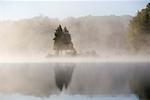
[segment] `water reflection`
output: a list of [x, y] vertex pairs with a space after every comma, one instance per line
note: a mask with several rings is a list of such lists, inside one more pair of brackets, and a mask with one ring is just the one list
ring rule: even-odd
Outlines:
[[3, 93], [18, 93], [32, 95], [43, 96], [47, 96], [52, 94], [56, 94], [58, 91], [58, 87], [61, 91], [63, 88], [67, 88], [67, 93], [71, 94], [90, 95], [117, 95], [123, 94], [126, 95], [136, 93], [139, 97], [144, 98], [148, 98], [150, 97], [149, 93], [150, 89], [150, 72], [149, 74], [150, 68], [150, 63], [140, 63], [137, 62], [133, 63], [123, 63], [117, 62], [115, 63], [1, 63], [0, 66], [0, 92]]
[[66, 90], [67, 89], [71, 81], [74, 69], [75, 65], [76, 64], [66, 64], [60, 63], [62, 64], [57, 64], [55, 68], [54, 66], [55, 75], [55, 79], [56, 85], [59, 89], [61, 92], [64, 86]]

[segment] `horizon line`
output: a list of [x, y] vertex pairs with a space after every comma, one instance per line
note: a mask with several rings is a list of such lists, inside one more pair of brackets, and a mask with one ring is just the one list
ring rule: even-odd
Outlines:
[[108, 15], [92, 15], [78, 16], [70, 16], [61, 18], [57, 17], [52, 17], [45, 15], [37, 15], [29, 17], [19, 18], [15, 18], [17, 19], [12, 18], [0, 19], [0, 21], [17, 21], [26, 19], [30, 19], [38, 17], [44, 17], [42, 18], [46, 17], [50, 19], [64, 20], [70, 18], [75, 18], [76, 19], [84, 17], [112, 17], [110, 16], [120, 17], [127, 16], [133, 17], [135, 16], [126, 14], [122, 15], [119, 15], [112, 14]]

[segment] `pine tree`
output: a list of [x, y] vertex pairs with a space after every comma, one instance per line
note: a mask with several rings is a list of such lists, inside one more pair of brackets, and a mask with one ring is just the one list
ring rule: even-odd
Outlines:
[[134, 17], [133, 18], [130, 22], [129, 25], [129, 29], [128, 40], [131, 48], [132, 47], [134, 51], [135, 52], [139, 52], [144, 50], [144, 52], [150, 52], [147, 48], [150, 46], [150, 3], [148, 3], [146, 7], [140, 11], [138, 11], [137, 15]]
[[71, 40], [71, 34], [70, 36], [69, 32], [65, 26], [64, 31], [61, 26], [60, 24], [58, 28], [57, 28], [55, 33], [53, 34], [55, 34], [55, 38], [53, 39], [54, 41], [54, 50], [57, 52], [55, 53], [59, 55], [59, 51], [60, 53], [65, 50], [70, 50], [75, 54], [76, 54], [76, 50], [74, 49], [73, 44]]
[[56, 30], [55, 34], [55, 38], [53, 39], [54, 41], [54, 50], [58, 51], [58, 52], [63, 49], [62, 45], [63, 46], [62, 40], [63, 32], [61, 25], [59, 25], [59, 26]]

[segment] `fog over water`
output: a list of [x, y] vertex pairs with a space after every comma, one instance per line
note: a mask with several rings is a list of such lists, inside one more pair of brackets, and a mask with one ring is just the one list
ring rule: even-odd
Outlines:
[[44, 96], [48, 96], [51, 94], [58, 94], [60, 93], [55, 83], [55, 75], [54, 68], [58, 68], [56, 67], [61, 66], [64, 68], [70, 67], [74, 67], [74, 70], [71, 81], [69, 85], [67, 90], [65, 90], [66, 95], [67, 94], [86, 95], [119, 95], [124, 95], [133, 94], [132, 85], [132, 83], [139, 81], [139, 80], [144, 82], [144, 84], [148, 84], [150, 80], [148, 76], [149, 76], [149, 63], [143, 62], [145, 63], [139, 62], [131, 62], [127, 63], [121, 62], [110, 62], [108, 63], [105, 62], [101, 63], [1, 63], [0, 66], [0, 92], [3, 93], [10, 94], [19, 93], [27, 95]]
[[[149, 75], [150, 65], [149, 61], [150, 61], [149, 57], [144, 55], [132, 55], [127, 47], [126, 36], [129, 21], [133, 17], [129, 16], [88, 16], [76, 18], [68, 18], [61, 21], [57, 19], [51, 19], [47, 17], [38, 16], [30, 19], [24, 19], [16, 21], [0, 21], [0, 36], [1, 40], [0, 45], [0, 92], [1, 93], [0, 98], [5, 98], [6, 100], [10, 100], [6, 98], [21, 98], [35, 100], [40, 100], [44, 98], [49, 100], [53, 100], [62, 98], [72, 100], [76, 99], [111, 100], [139, 100], [135, 93], [137, 83], [142, 82], [146, 85], [150, 83]], [[72, 37], [72, 40], [77, 51], [77, 56], [73, 57], [67, 56], [62, 56], [58, 57], [54, 56], [53, 45], [54, 32], [59, 24], [67, 27]], [[69, 84], [66, 90], [63, 89], [64, 95], [60, 95], [57, 82], [60, 83], [57, 79], [62, 80], [62, 83], [68, 81]], [[72, 75], [67, 69], [70, 68], [71, 66], [73, 69]], [[63, 74], [59, 75], [58, 73], [64, 70]], [[71, 97], [72, 94], [75, 97]], [[71, 78], [69, 80], [68, 76]], [[48, 57], [47, 55], [51, 55]], [[64, 79], [64, 75], [66, 75]], [[39, 96], [41, 97], [34, 97]]]
[[134, 95], [130, 95], [126, 96], [122, 95], [116, 96], [102, 96], [104, 95], [100, 96], [95, 96], [93, 97], [89, 96], [77, 95], [71, 96], [73, 95], [52, 95], [48, 97], [41, 97], [29, 96], [17, 94], [11, 95], [5, 95], [1, 94], [3, 95], [0, 94], [0, 99], [7, 100], [17, 100], [15, 99], [19, 100], [17, 99], [21, 100], [19, 99], [24, 100], [138, 100], [138, 98]]
[[21, 57], [25, 56], [30, 57], [40, 55], [45, 56], [49, 53], [53, 53], [53, 42], [54, 34], [55, 30], [58, 26], [61, 23], [62, 27], [66, 26], [71, 34], [73, 43], [75, 48], [79, 54], [90, 54], [93, 52], [100, 55], [100, 56], [109, 55], [116, 55], [128, 54], [128, 50], [126, 46], [126, 35], [128, 27], [128, 24], [132, 16], [115, 16], [111, 15], [113, 16], [84, 16], [76, 18], [72, 17], [62, 20], [51, 18], [44, 16], [36, 16], [32, 18], [18, 20], [16, 21], [8, 20], [4, 20], [0, 21], [0, 53], [2, 58], [11, 56], [14, 57], [21, 56]]
[[[90, 16], [75, 17], [77, 18], [71, 17], [61, 20], [44, 16], [36, 16], [32, 18], [16, 20], [1, 20], [0, 23], [0, 68], [0, 99], [7, 100], [14, 100], [18, 99], [27, 100], [58, 100], [62, 99], [73, 100], [118, 100], [138, 100], [138, 97], [135, 91], [140, 88], [137, 88], [140, 82], [145, 86], [149, 86], [150, 81], [149, 74], [150, 67], [149, 59], [148, 55], [141, 51], [141, 54], [133, 55], [130, 51], [128, 47], [128, 41], [127, 37], [128, 29], [128, 25], [132, 17], [128, 15], [122, 16], [117, 16], [113, 15], [109, 16]], [[74, 46], [77, 51], [77, 56], [73, 57], [67, 56], [62, 56], [58, 57], [54, 56], [53, 45], [54, 41], [53, 41], [55, 29], [57, 28], [60, 23], [62, 27], [66, 26], [69, 31], [71, 35]], [[60, 89], [62, 84], [65, 85], [67, 84], [66, 89], [63, 87], [63, 91], [61, 94]], [[70, 68], [72, 68], [70, 72]]]
[[[137, 44], [140, 48], [138, 52], [132, 51], [130, 47], [131, 43], [128, 36], [129, 30], [129, 23], [135, 15], [137, 10], [144, 8], [144, 4], [149, 1], [126, 1], [114, 4], [116, 1], [105, 2], [101, 3], [97, 1], [91, 1], [87, 3], [83, 2], [77, 7], [78, 3], [72, 3], [58, 2], [51, 5], [45, 1], [36, 2], [23, 2], [19, 1], [13, 2], [3, 0], [0, 5], [0, 14], [0, 66], [0, 100], [142, 100], [148, 100], [150, 96], [150, 68], [149, 47], [144, 45], [145, 41], [141, 42], [141, 45]], [[55, 31], [60, 24], [64, 29], [65, 25], [71, 35], [71, 39], [73, 46], [77, 52], [75, 56], [65, 55], [56, 56], [53, 48], [54, 44]], [[113, 15], [99, 16], [101, 12], [108, 13], [107, 10], [110, 10], [111, 14], [117, 14]], [[56, 15], [63, 15], [60, 19], [51, 17]], [[35, 14], [36, 11], [40, 12], [44, 15]], [[25, 14], [30, 14], [34, 17], [29, 16], [25, 16]], [[23, 19], [19, 19], [19, 15], [21, 15]], [[60, 7], [61, 3], [66, 5]], [[99, 7], [104, 7], [104, 9], [100, 9]], [[4, 20], [6, 19], [10, 17], [10, 20]], [[69, 11], [65, 15], [65, 11]], [[91, 15], [87, 15], [87, 11]], [[17, 17], [13, 19], [13, 15]], [[131, 14], [129, 15], [121, 15], [123, 14]], [[74, 17], [66, 17], [71, 15]], [[33, 8], [31, 11], [27, 10]], [[79, 15], [75, 16], [78, 12]], [[103, 6], [99, 6], [100, 3]], [[62, 17], [67, 16], [63, 19]], [[73, 10], [67, 8], [69, 7]]]

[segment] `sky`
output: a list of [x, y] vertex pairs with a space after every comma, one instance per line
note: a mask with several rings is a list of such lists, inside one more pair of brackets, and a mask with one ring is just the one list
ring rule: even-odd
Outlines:
[[0, 20], [4, 20], [11, 19], [15, 20], [17, 19], [30, 18], [36, 16], [47, 16], [51, 18], [57, 18], [61, 19], [69, 17], [78, 17], [91, 15], [96, 16], [100, 16], [115, 15], [119, 16], [124, 15], [132, 15], [132, 16], [136, 15], [137, 11], [140, 10], [145, 7], [145, 5], [150, 1], [148, 0], [87, 0], [69, 0], [71, 1], [65, 0], [54, 0], [56, 1], [50, 0], [8, 0], [0, 0]]

